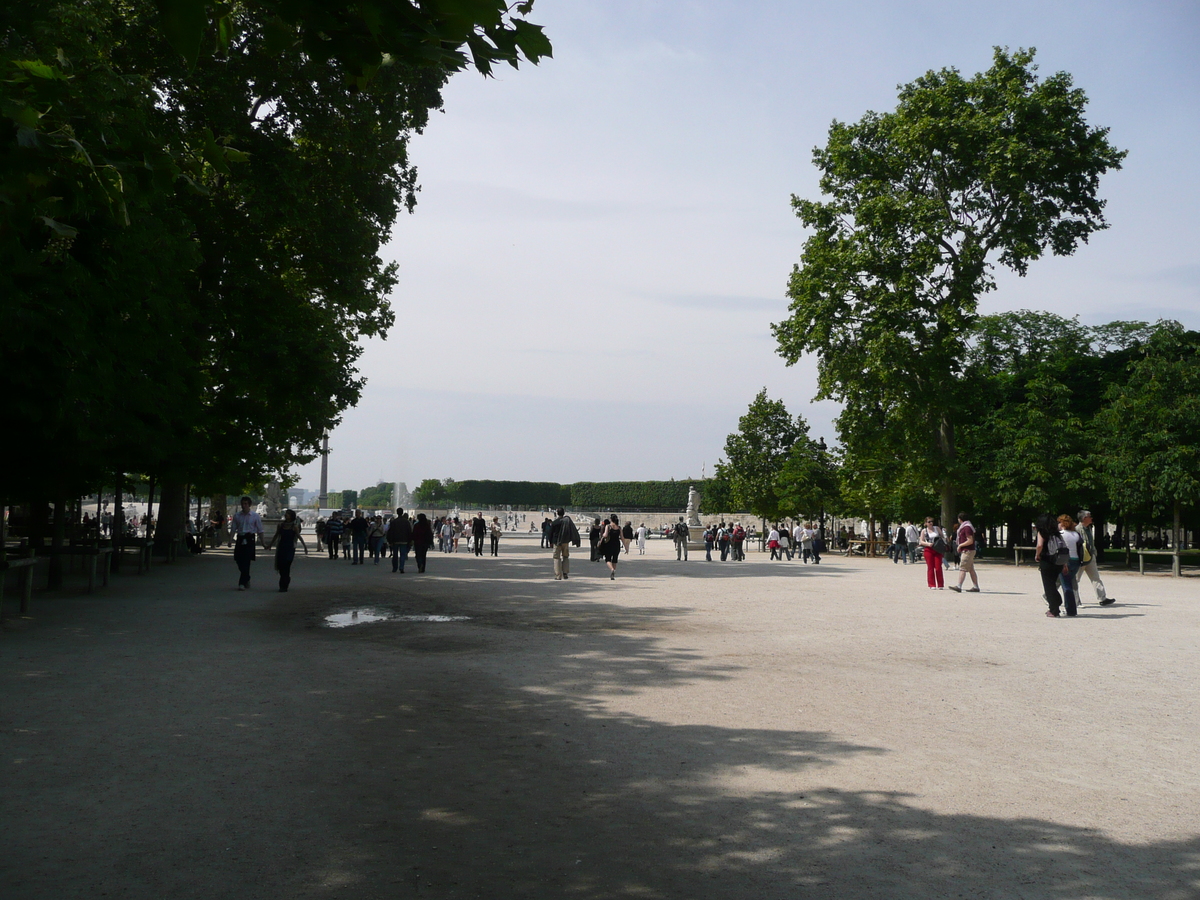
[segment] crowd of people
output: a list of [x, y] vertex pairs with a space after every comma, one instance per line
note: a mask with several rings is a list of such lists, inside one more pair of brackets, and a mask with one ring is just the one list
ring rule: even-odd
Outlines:
[[[347, 559], [352, 565], [379, 564], [390, 557], [393, 573], [403, 573], [411, 551], [420, 573], [426, 570], [428, 552], [436, 546], [443, 553], [469, 552], [482, 557], [486, 542], [493, 557], [498, 556], [503, 527], [495, 515], [489, 520], [481, 511], [467, 521], [448, 515], [431, 520], [422, 512], [413, 519], [400, 507], [392, 515], [367, 515], [360, 509], [348, 515], [338, 512], [316, 521], [316, 552], [327, 551], [329, 559]], [[1082, 509], [1077, 517], [1044, 515], [1036, 521], [1037, 541], [1035, 552], [1049, 617], [1075, 616], [1080, 605], [1079, 572], [1090, 578], [1099, 606], [1113, 605], [1099, 574], [1092, 513]], [[980, 585], [975, 563], [984, 541], [965, 513], [959, 513], [952, 533], [928, 516], [920, 528], [911, 522], [898, 524], [887, 553], [895, 564], [924, 561], [928, 589], [979, 593]], [[269, 542], [265, 539], [261, 515], [251, 508], [250, 497], [241, 498], [241, 509], [229, 519], [241, 591], [248, 588], [256, 544], [274, 552], [280, 592], [287, 592], [297, 543], [309, 554], [296, 513], [287, 509]], [[615, 581], [620, 555], [636, 545], [639, 555], [644, 555], [650, 530], [644, 522], [636, 528], [615, 514], [594, 518], [587, 528], [591, 562], [603, 561]], [[826, 545], [820, 530], [809, 521], [791, 525], [781, 522], [770, 525], [765, 544], [772, 560], [819, 564]], [[573, 517], [560, 509], [543, 523], [541, 547], [551, 549], [555, 580], [569, 580], [571, 547], [582, 547], [582, 534]], [[702, 535], [706, 561], [713, 561], [714, 550], [720, 561], [745, 561], [745, 546], [751, 535], [739, 522], [704, 525]], [[682, 517], [665, 531], [673, 539], [677, 560], [687, 561], [691, 529]], [[952, 561], [957, 563], [958, 583], [946, 585], [945, 573]], [[208, 525], [218, 531], [223, 524], [212, 519]]]

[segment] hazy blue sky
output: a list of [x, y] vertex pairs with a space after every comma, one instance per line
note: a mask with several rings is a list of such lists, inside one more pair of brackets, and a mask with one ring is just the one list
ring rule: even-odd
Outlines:
[[[400, 220], [385, 254], [400, 264], [401, 280], [392, 300], [398, 320], [387, 342], [370, 342], [360, 364], [369, 379], [362, 402], [331, 435], [330, 488], [357, 488], [382, 480], [455, 477], [562, 481], [696, 477], [711, 469], [738, 417], [762, 386], [831, 441], [834, 404], [813, 404], [814, 365], [785, 367], [768, 328], [786, 315], [785, 284], [806, 236], [790, 208], [790, 194], [818, 197], [811, 148], [824, 143], [829, 123], [893, 108], [897, 86], [935, 68], [956, 67], [969, 76], [990, 66], [992, 46], [1035, 47], [1042, 75], [1066, 69], [1089, 97], [1089, 123], [1111, 127], [1111, 141], [1130, 152], [1124, 168], [1101, 182], [1111, 226], [1073, 256], [1036, 261], [1025, 279], [1004, 275], [983, 309], [1044, 308], [1088, 322], [1172, 317], [1200, 329], [1200, 4], [1185, 2], [714, 2], [538, 1], [532, 19], [546, 26], [556, 58], [487, 79], [463, 72], [445, 90], [445, 109], [411, 145], [422, 188], [416, 213]], [[318, 487], [318, 462], [300, 469], [302, 487]]]

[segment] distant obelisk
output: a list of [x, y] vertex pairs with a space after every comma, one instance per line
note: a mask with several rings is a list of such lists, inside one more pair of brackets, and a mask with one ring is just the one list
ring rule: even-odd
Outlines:
[[318, 506], [322, 509], [327, 508], [328, 502], [328, 460], [329, 450], [328, 433], [323, 437], [320, 485], [320, 490], [318, 500]]

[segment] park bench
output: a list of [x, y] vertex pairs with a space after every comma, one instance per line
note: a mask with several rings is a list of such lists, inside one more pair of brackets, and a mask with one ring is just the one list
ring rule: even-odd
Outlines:
[[82, 566], [88, 577], [87, 593], [94, 593], [97, 573], [99, 573], [103, 587], [107, 587], [109, 583], [110, 558], [113, 551], [112, 546], [102, 546], [82, 544], [64, 547], [59, 550], [60, 555], [80, 558]]
[[886, 549], [892, 542], [885, 539], [856, 539], [849, 540], [844, 555], [848, 557], [852, 555], [867, 556], [879, 556], [881, 550], [886, 554]]
[[151, 553], [154, 539], [126, 537], [119, 548], [122, 559], [126, 553], [134, 552], [137, 562], [137, 574], [140, 575], [149, 571], [151, 562]]
[[32, 554], [26, 557], [15, 557], [9, 556], [4, 562], [0, 562], [0, 616], [3, 612], [4, 585], [9, 570], [18, 572], [18, 583], [20, 591], [20, 615], [28, 615], [32, 589], [33, 576], [37, 561], [36, 557]]
[[1013, 549], [1015, 565], [1019, 567], [1022, 563], [1022, 552], [1029, 552], [1032, 562], [1032, 559], [1036, 553], [1036, 546], [1020, 546], [1014, 545]]
[[1176, 554], [1174, 550], [1135, 549], [1139, 559], [1139, 573], [1145, 575], [1145, 556], [1172, 557], [1172, 575], [1180, 576], [1184, 557], [1190, 557], [1200, 563], [1200, 551], [1181, 551], [1178, 555], [1178, 564], [1175, 560]]

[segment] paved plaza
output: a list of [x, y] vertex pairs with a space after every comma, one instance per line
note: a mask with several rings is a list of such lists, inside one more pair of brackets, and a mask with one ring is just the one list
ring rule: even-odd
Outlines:
[[[569, 582], [554, 582], [549, 555], [532, 538], [505, 536], [498, 559], [431, 553], [426, 575], [299, 556], [290, 593], [277, 594], [270, 561], [260, 550], [251, 592], [239, 593], [232, 555], [218, 552], [114, 579], [107, 592], [35, 595], [30, 619], [17, 619], [11, 591], [0, 641], [1, 895], [7, 900], [58, 898], [773, 898], [1006, 898], [1192, 900], [1200, 895], [1200, 677], [1200, 580], [1106, 572], [1113, 607], [1084, 606], [1077, 619], [1047, 619], [1036, 569], [999, 562], [980, 564], [983, 594], [927, 591], [924, 568], [828, 555], [820, 566], [773, 562], [756, 552], [744, 563], [676, 562], [669, 542], [651, 540], [647, 557], [623, 557], [614, 583], [603, 566], [576, 554]], [[356, 624], [329, 628], [335, 614]]]

